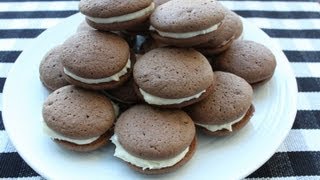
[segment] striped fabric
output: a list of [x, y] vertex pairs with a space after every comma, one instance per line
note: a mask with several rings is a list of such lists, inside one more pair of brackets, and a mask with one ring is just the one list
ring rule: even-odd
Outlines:
[[[271, 159], [255, 172], [246, 178], [251, 179], [278, 179], [282, 180], [301, 179], [320, 179], [320, 6], [318, 0], [262, 0], [258, 1], [252, 0], [236, 0], [232, 1], [220, 1], [225, 5], [258, 26], [270, 36], [273, 40], [279, 44], [288, 58], [295, 73], [298, 85], [298, 110], [294, 125], [288, 136]], [[41, 32], [57, 24], [67, 17], [77, 12], [78, 1], [66, 0], [0, 0], [0, 112], [2, 109], [2, 91], [8, 72], [19, 55]], [[20, 157], [10, 142], [2, 122], [2, 117], [0, 113], [0, 178], [27, 179], [41, 179], [41, 177], [28, 166]]]

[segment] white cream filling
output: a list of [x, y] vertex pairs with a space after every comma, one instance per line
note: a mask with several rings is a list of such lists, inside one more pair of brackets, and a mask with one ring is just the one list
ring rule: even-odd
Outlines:
[[198, 31], [188, 32], [182, 33], [166, 32], [160, 31], [156, 29], [152, 26], [150, 26], [150, 30], [154, 30], [158, 32], [160, 36], [165, 37], [173, 38], [178, 39], [184, 39], [194, 37], [200, 35], [206, 34], [214, 31], [218, 29], [218, 28], [221, 23], [218, 23], [206, 29]]
[[152, 2], [149, 6], [141, 10], [131, 13], [119, 16], [112, 17], [106, 18], [102, 18], [86, 16], [86, 18], [87, 18], [92, 21], [96, 23], [107, 24], [118, 22], [123, 22], [128, 21], [142, 17], [148, 14], [154, 10], [155, 6], [154, 2], [153, 4]]
[[81, 82], [88, 84], [94, 84], [105, 83], [113, 81], [119, 81], [121, 76], [125, 75], [128, 71], [128, 70], [131, 66], [131, 62], [129, 58], [127, 62], [127, 63], [123, 69], [117, 73], [109, 77], [97, 79], [91, 79], [80, 77], [74, 74], [65, 68], [63, 68], [64, 73], [74, 79]]
[[64, 136], [56, 132], [49, 128], [45, 122], [43, 120], [42, 122], [43, 132], [53, 139], [63, 140], [66, 141], [76, 144], [81, 145], [89, 144], [93, 142], [99, 138], [101, 136], [94, 137], [87, 139], [74, 139], [67, 137]]
[[143, 170], [148, 169], [160, 169], [165, 167], [169, 167], [174, 165], [183, 159], [189, 150], [189, 147], [186, 148], [186, 149], [176, 156], [172, 158], [164, 160], [148, 160], [133, 156], [125, 150], [119, 142], [117, 136], [115, 135], [114, 134], [111, 138], [112, 143], [116, 145], [114, 156], [115, 156], [121, 159], [134, 165], [142, 168]]
[[198, 98], [207, 90], [204, 90], [197, 94], [189, 97], [176, 99], [168, 99], [155, 96], [148, 93], [144, 91], [140, 88], [139, 89], [139, 90], [143, 97], [146, 102], [150, 104], [159, 105], [164, 105], [179, 104], [183, 102], [189, 101], [189, 100]]
[[112, 101], [111, 101], [115, 114], [116, 117], [118, 117], [120, 112], [120, 109], [118, 105]]
[[219, 125], [208, 125], [204, 124], [196, 123], [195, 124], [203, 127], [207, 129], [212, 132], [218, 131], [219, 130], [226, 129], [230, 131], [232, 131], [232, 125], [233, 125], [239, 122], [243, 119], [246, 114], [246, 113], [237, 119], [231, 122], [225, 124]]

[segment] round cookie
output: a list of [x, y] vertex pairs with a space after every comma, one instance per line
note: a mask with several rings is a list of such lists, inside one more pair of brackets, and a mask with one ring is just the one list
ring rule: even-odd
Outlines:
[[222, 23], [222, 21], [224, 18], [224, 13], [225, 9], [218, 1], [208, 0], [197, 1], [191, 0], [172, 0], [157, 7], [150, 17], [150, 21], [151, 25], [150, 30], [152, 31], [151, 34], [153, 38], [166, 44], [184, 47], [189, 47], [203, 43], [208, 42]]
[[214, 74], [208, 61], [202, 54], [192, 49], [172, 48], [159, 48], [150, 51], [139, 58], [133, 68], [133, 76], [136, 84], [135, 89], [137, 94], [149, 104], [169, 108], [180, 108], [192, 104], [201, 100], [211, 93], [214, 83]]
[[121, 85], [130, 77], [131, 65], [131, 59], [135, 59], [134, 55], [130, 56], [130, 51], [127, 42], [120, 37], [112, 33], [104, 33], [97, 31], [83, 31], [76, 34], [67, 39], [63, 44], [64, 48], [61, 57], [63, 68], [63, 73], [67, 81], [75, 85], [90, 89], [110, 89], [115, 88]]
[[114, 0], [81, 0], [79, 4], [79, 11], [86, 16], [86, 20], [89, 25], [94, 28], [99, 30], [110, 31], [124, 30], [132, 27], [137, 26], [145, 22], [153, 11], [155, 6], [152, 0], [122, 0], [121, 2]]
[[233, 12], [229, 10], [226, 9], [226, 14], [221, 26], [220, 27], [210, 41], [200, 45], [198, 45], [196, 49], [205, 55], [215, 55], [220, 53], [228, 49], [231, 45], [234, 40], [238, 39], [241, 34], [242, 34], [243, 28], [242, 22], [239, 16]]
[[274, 71], [276, 67], [276, 60], [273, 54], [268, 48], [261, 44], [252, 41], [242, 40], [237, 40], [231, 45], [229, 49], [218, 56], [217, 58], [213, 59], [213, 66], [215, 70], [230, 72], [239, 76], [243, 78], [252, 85], [260, 82], [269, 80], [273, 75]]
[[156, 174], [170, 172], [185, 164], [192, 156], [195, 150], [196, 143], [195, 130], [194, 124], [189, 116], [181, 110], [172, 110], [155, 108], [147, 105], [137, 105], [132, 107], [122, 114], [118, 119], [115, 126], [115, 135], [111, 138], [112, 142], [116, 145], [115, 156], [120, 158], [128, 163], [133, 169], [146, 174]]
[[50, 50], [50, 51], [46, 53], [40, 64], [39, 69], [40, 79], [43, 84], [49, 89], [54, 91], [55, 90], [61, 87], [65, 86], [69, 84], [65, 79], [62, 74], [61, 69], [62, 65], [61, 64], [61, 60], [60, 55], [63, 49], [61, 45], [58, 45]]
[[252, 105], [253, 93], [252, 87], [242, 78], [230, 73], [218, 71], [215, 72], [216, 78], [216, 84], [212, 93], [205, 99], [199, 102], [187, 107], [185, 109], [197, 126], [203, 128], [207, 134], [221, 136], [230, 134], [240, 129], [248, 122], [252, 115], [254, 110]]
[[115, 111], [111, 102], [107, 97], [100, 93], [83, 89], [72, 85], [68, 85], [57, 90], [50, 94], [43, 105], [42, 113], [44, 122], [43, 123], [44, 132], [59, 144], [68, 149], [76, 151], [85, 152], [94, 150], [108, 143], [108, 139], [112, 134], [112, 128], [115, 117]]

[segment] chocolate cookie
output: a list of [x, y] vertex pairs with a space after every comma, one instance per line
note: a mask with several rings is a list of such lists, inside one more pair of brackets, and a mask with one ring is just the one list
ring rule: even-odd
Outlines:
[[221, 25], [224, 18], [224, 8], [218, 1], [208, 0], [197, 1], [191, 0], [172, 0], [157, 7], [150, 17], [151, 26], [150, 29], [152, 32], [151, 34], [155, 39], [167, 44], [184, 47], [189, 47], [203, 43], [208, 42], [215, 32], [219, 27]]
[[261, 44], [251, 41], [243, 40], [238, 40], [233, 43], [228, 50], [219, 55], [217, 58], [213, 59], [213, 69], [217, 70], [230, 72], [239, 76], [245, 79], [248, 83], [253, 84], [261, 82], [270, 79], [272, 76], [276, 67], [276, 60], [273, 54], [268, 48]]
[[139, 58], [134, 66], [133, 73], [134, 80], [136, 84], [136, 93], [143, 98], [145, 102], [152, 105], [170, 108], [178, 108], [186, 106], [201, 100], [211, 93], [214, 83], [214, 75], [207, 59], [200, 53], [192, 49], [172, 48], [159, 48], [148, 52]]
[[192, 118], [196, 125], [205, 129], [209, 134], [216, 135], [225, 135], [230, 134], [238, 130], [244, 126], [248, 122], [252, 115], [254, 110], [252, 106], [253, 92], [252, 87], [242, 78], [230, 73], [218, 71], [215, 72], [216, 78], [216, 84], [211, 94], [205, 99], [201, 101], [185, 108], [186, 111]]
[[44, 132], [48, 134], [57, 143], [68, 149], [76, 151], [92, 151], [106, 144], [108, 136], [112, 136], [112, 128], [115, 117], [115, 111], [110, 100], [105, 96], [97, 92], [87, 90], [71, 85], [58, 89], [48, 96], [43, 106], [42, 114], [44, 122], [43, 123]]
[[146, 21], [150, 15], [153, 11], [155, 6], [152, 0], [124, 0], [120, 1], [108, 0], [81, 0], [79, 4], [79, 8], [80, 12], [86, 16], [86, 20], [89, 25], [96, 29], [108, 31], [123, 30], [139, 25]]
[[61, 62], [60, 54], [61, 54], [63, 49], [61, 45], [60, 45], [53, 48], [45, 55], [40, 64], [39, 69], [40, 79], [43, 84], [49, 89], [51, 90], [55, 90], [61, 87], [65, 86], [69, 84], [62, 75], [61, 68], [62, 67]]
[[61, 58], [63, 66], [63, 73], [67, 81], [75, 85], [90, 89], [111, 89], [121, 85], [130, 77], [131, 65], [131, 59], [134, 58], [134, 55], [130, 57], [129, 47], [126, 41], [120, 37], [112, 33], [102, 33], [98, 31], [82, 31], [84, 32], [79, 32], [66, 40], [63, 45], [64, 47]]
[[196, 49], [205, 55], [215, 55], [220, 53], [228, 49], [231, 45], [234, 40], [238, 39], [241, 34], [242, 34], [243, 28], [242, 22], [239, 16], [233, 12], [229, 10], [226, 9], [226, 14], [224, 19], [220, 27], [211, 39], [211, 40], [203, 44], [199, 45], [198, 45]]
[[140, 172], [148, 174], [155, 174], [168, 172], [172, 171], [186, 163], [191, 157], [195, 150], [195, 127], [190, 117], [184, 112], [180, 110], [172, 110], [160, 109], [145, 105], [136, 105], [121, 114], [115, 126], [115, 135], [111, 138], [112, 142], [116, 145], [115, 156], [121, 158], [133, 167]]

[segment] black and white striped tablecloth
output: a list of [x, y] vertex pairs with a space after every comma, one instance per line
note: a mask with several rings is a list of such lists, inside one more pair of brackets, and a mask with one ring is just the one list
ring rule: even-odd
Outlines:
[[[273, 40], [279, 44], [288, 58], [293, 69], [298, 83], [298, 110], [294, 125], [288, 136], [271, 159], [255, 172], [248, 177], [248, 179], [313, 179], [320, 179], [320, 6], [318, 0], [262, 0], [258, 1], [248, 0], [233, 0], [229, 1], [220, 1], [225, 5], [258, 26], [270, 36]], [[3, 96], [2, 91], [8, 72], [21, 52], [43, 31], [57, 24], [62, 20], [78, 11], [78, 1], [66, 0], [0, 0], [0, 112], [2, 109], [2, 100]], [[4, 128], [1, 113], [0, 116], [0, 178], [41, 179], [41, 177], [28, 166], [21, 158], [12, 145]]]

